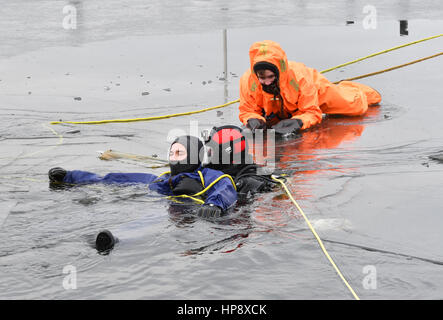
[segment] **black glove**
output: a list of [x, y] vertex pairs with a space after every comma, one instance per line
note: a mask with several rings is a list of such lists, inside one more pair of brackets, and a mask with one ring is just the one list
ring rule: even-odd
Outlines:
[[221, 208], [215, 205], [211, 204], [204, 204], [199, 208], [197, 212], [197, 216], [204, 218], [218, 218], [222, 215], [222, 211], [223, 212]]
[[299, 119], [284, 119], [286, 120], [282, 120], [273, 126], [272, 129], [274, 129], [277, 134], [279, 134], [298, 133], [303, 125], [303, 122]]
[[266, 128], [266, 124], [262, 119], [250, 118], [247, 122], [247, 127], [253, 131], [253, 132], [257, 129], [262, 129]]
[[252, 194], [258, 193], [263, 184], [263, 180], [257, 179], [253, 176], [244, 176], [246, 177], [242, 177], [237, 181], [236, 185], [238, 194], [239, 193], [244, 194], [248, 194], [249, 192]]
[[48, 173], [49, 179], [51, 183], [62, 183], [67, 173], [67, 171], [60, 167], [56, 167], [51, 169], [50, 169]]
[[197, 193], [204, 189], [201, 182], [195, 179], [188, 177], [183, 177], [172, 190], [173, 194], [176, 195], [192, 195]]
[[247, 193], [253, 194], [263, 192], [270, 192], [275, 185], [276, 184], [269, 181], [265, 178], [258, 175], [252, 175], [250, 176], [241, 177], [236, 183], [237, 189], [238, 194], [249, 194]]

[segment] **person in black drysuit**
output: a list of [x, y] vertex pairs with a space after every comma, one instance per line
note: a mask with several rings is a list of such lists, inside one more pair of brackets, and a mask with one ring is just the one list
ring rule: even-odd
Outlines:
[[259, 166], [253, 162], [252, 156], [249, 153], [248, 141], [243, 133], [241, 128], [233, 125], [226, 125], [219, 127], [214, 127], [209, 134], [205, 141], [209, 153], [208, 158], [209, 160], [205, 167], [221, 171], [232, 176], [236, 184], [239, 200], [245, 200], [251, 195], [263, 192], [268, 192], [278, 185], [278, 182], [272, 180], [271, 175], [258, 174]]
[[[50, 184], [62, 184], [77, 185], [98, 183], [117, 184], [134, 184], [139, 183], [148, 185], [149, 189], [168, 196], [192, 196], [204, 202], [197, 211], [197, 215], [206, 218], [216, 218], [227, 212], [237, 201], [236, 187], [231, 179], [222, 172], [214, 169], [202, 167], [202, 160], [204, 156], [204, 144], [199, 138], [191, 136], [181, 136], [174, 140], [170, 147], [169, 158], [169, 164], [171, 171], [158, 176], [148, 173], [109, 173], [103, 177], [91, 172], [76, 170], [68, 171], [59, 167], [50, 169], [48, 173]], [[98, 234], [96, 242], [97, 247], [112, 247], [115, 241], [111, 233], [107, 232]]]

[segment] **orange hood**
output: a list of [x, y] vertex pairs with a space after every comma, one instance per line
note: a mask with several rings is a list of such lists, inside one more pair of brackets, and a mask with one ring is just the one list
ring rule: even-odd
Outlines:
[[277, 67], [279, 71], [279, 84], [283, 84], [287, 82], [288, 76], [288, 62], [286, 54], [278, 43], [270, 40], [266, 40], [264, 41], [256, 42], [250, 47], [249, 51], [251, 74], [254, 78], [256, 76], [253, 68], [256, 63], [265, 61], [266, 62], [271, 63]]

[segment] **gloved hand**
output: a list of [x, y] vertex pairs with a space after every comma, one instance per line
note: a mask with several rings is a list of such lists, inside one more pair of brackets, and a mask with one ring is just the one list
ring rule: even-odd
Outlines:
[[253, 194], [272, 191], [273, 188], [276, 184], [268, 180], [264, 177], [257, 175], [252, 175], [250, 176], [245, 176], [240, 178], [236, 183], [237, 189], [238, 194], [247, 195], [248, 193]]
[[189, 177], [183, 177], [172, 190], [173, 194], [176, 195], [192, 195], [197, 193], [204, 189], [200, 181], [197, 180]]
[[219, 218], [222, 214], [222, 209], [219, 207], [215, 205], [211, 204], [203, 204], [198, 210], [197, 212], [197, 216], [204, 218]]
[[262, 119], [250, 118], [247, 122], [247, 127], [253, 132], [257, 129], [262, 129], [266, 128], [266, 124]]
[[279, 134], [298, 133], [303, 125], [303, 122], [299, 119], [284, 119], [286, 120], [282, 120], [273, 126], [272, 129], [274, 129], [277, 134]]
[[243, 194], [247, 195], [249, 193], [254, 194], [258, 192], [262, 186], [264, 181], [254, 176], [246, 176], [239, 178], [237, 182], [236, 181], [237, 193], [239, 194]]
[[67, 171], [60, 167], [54, 167], [49, 170], [48, 175], [49, 179], [51, 183], [62, 183], [67, 173]]

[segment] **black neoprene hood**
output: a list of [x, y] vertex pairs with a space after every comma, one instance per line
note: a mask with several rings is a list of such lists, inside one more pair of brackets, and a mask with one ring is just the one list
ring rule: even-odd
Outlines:
[[269, 70], [273, 72], [276, 76], [278, 79], [279, 75], [279, 71], [277, 67], [273, 64], [269, 62], [265, 61], [261, 61], [256, 63], [253, 68], [255, 73], [257, 74], [258, 71], [263, 70]]

